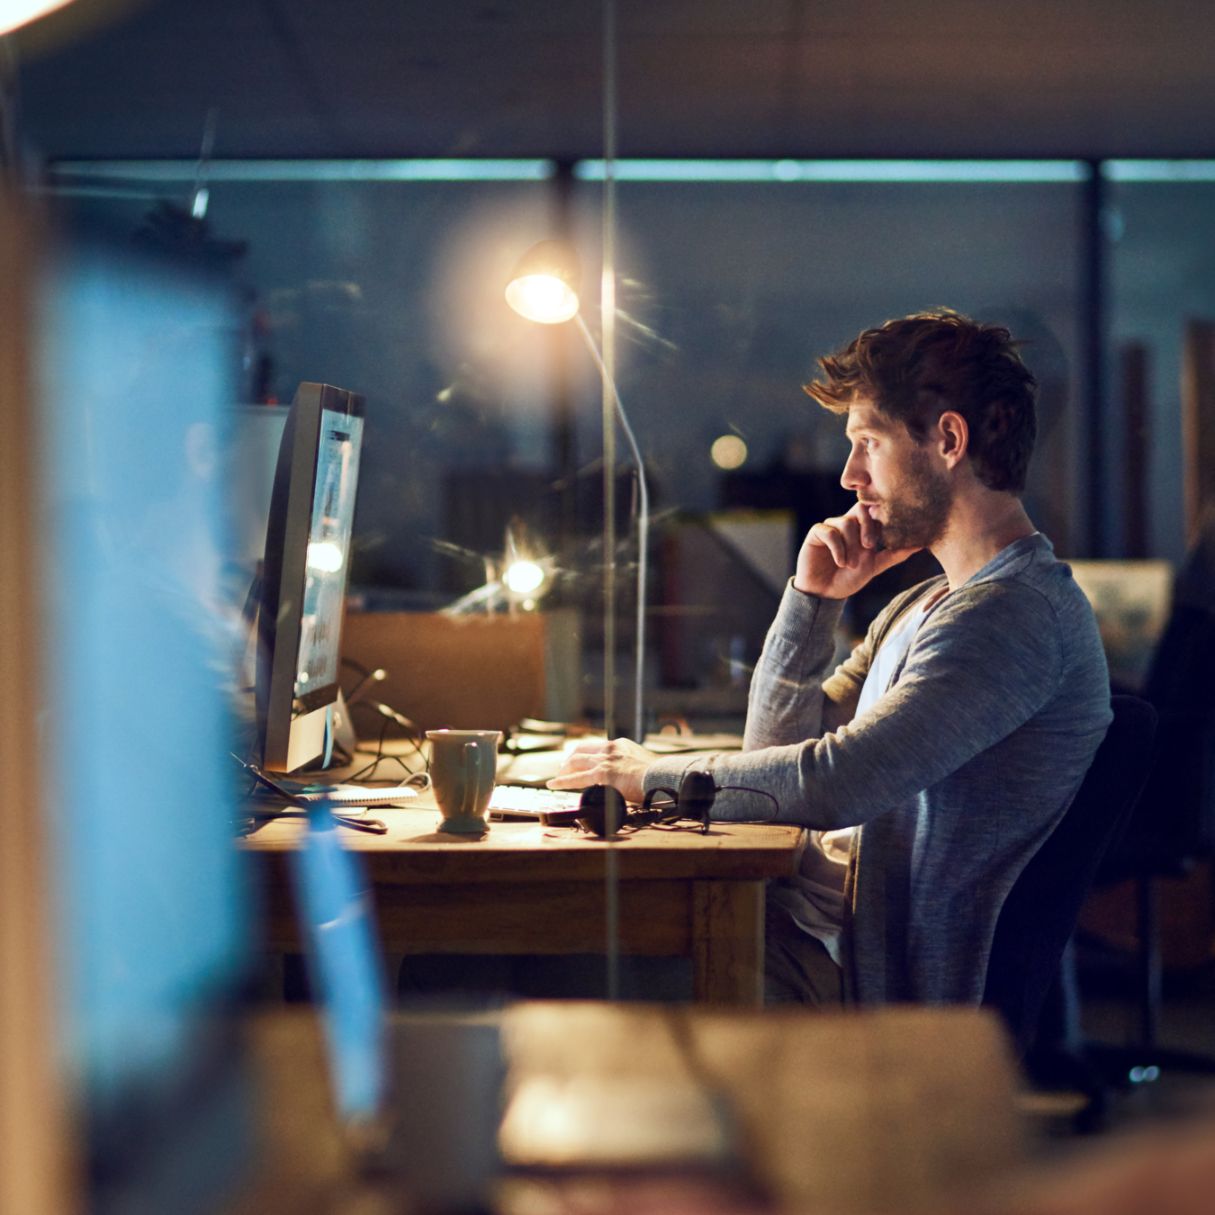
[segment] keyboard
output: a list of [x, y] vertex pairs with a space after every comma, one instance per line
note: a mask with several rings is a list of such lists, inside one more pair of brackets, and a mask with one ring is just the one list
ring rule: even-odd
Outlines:
[[500, 784], [495, 786], [490, 799], [488, 815], [491, 821], [537, 821], [544, 813], [577, 809], [580, 801], [580, 790], [557, 790], [522, 785]]

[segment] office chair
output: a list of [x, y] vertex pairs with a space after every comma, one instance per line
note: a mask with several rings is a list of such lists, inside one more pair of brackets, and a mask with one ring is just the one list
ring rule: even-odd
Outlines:
[[1149, 770], [1157, 716], [1154, 707], [1138, 697], [1117, 694], [1110, 699], [1114, 718], [1074, 799], [1055, 828], [1020, 875], [1006, 899], [997, 923], [982, 1003], [998, 1011], [1010, 1029], [1019, 1057], [1024, 1057], [1033, 1043], [1042, 1009], [1058, 975], [1060, 963], [1086, 895], [1107, 849], [1125, 829]]
[[1135, 880], [1137, 923], [1135, 960], [1139, 1019], [1138, 1040], [1122, 1046], [1084, 1043], [1083, 1051], [1110, 1081], [1121, 1084], [1155, 1078], [1162, 1067], [1215, 1075], [1215, 1058], [1160, 1047], [1156, 1041], [1162, 993], [1162, 963], [1157, 920], [1156, 883], [1160, 877], [1183, 877], [1197, 861], [1215, 855], [1215, 699], [1210, 691], [1215, 680], [1215, 613], [1207, 602], [1192, 601], [1179, 581], [1178, 597], [1144, 685], [1144, 697], [1156, 707], [1159, 720], [1154, 758], [1149, 777], [1123, 839], [1107, 854], [1094, 881], [1099, 887], [1131, 879]]
[[1136, 1040], [1118, 1045], [1086, 1041], [1082, 1035], [1076, 942], [1069, 942], [1041, 1018], [1041, 1036], [1026, 1056], [1027, 1070], [1041, 1083], [1079, 1089], [1089, 1097], [1088, 1122], [1100, 1121], [1110, 1090], [1156, 1078], [1163, 1069], [1215, 1074], [1215, 1059], [1196, 1053], [1163, 1048], [1156, 1042], [1162, 993], [1162, 963], [1157, 921], [1156, 884], [1159, 878], [1183, 876], [1197, 861], [1215, 855], [1215, 700], [1210, 691], [1215, 682], [1215, 513], [1214, 504], [1204, 514], [1197, 537], [1174, 583], [1173, 608], [1144, 682], [1143, 696], [1157, 711], [1158, 724], [1149, 775], [1124, 832], [1115, 839], [1100, 863], [1092, 885], [1098, 888], [1134, 879], [1138, 927], [1133, 962], [1140, 1021]]

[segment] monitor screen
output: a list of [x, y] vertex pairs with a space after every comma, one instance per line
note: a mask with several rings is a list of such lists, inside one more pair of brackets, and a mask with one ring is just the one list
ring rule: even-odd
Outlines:
[[43, 266], [34, 308], [37, 409], [41, 433], [36, 462], [40, 500], [44, 681], [21, 691], [38, 719], [51, 837], [63, 1057], [87, 1164], [88, 1210], [209, 1211], [236, 1182], [252, 1131], [240, 1042], [241, 1001], [254, 961], [248, 875], [232, 840], [237, 802], [231, 751], [240, 629], [239, 601], [226, 605], [224, 495], [216, 458], [236, 383], [239, 312], [226, 280], [194, 259], [138, 250], [127, 233], [61, 232]]
[[259, 608], [259, 651], [257, 673], [257, 708], [262, 767], [285, 773], [327, 761], [332, 739], [330, 708], [337, 700], [341, 633], [364, 421], [362, 397], [334, 386], [305, 382], [298, 389], [282, 439], [268, 519]]

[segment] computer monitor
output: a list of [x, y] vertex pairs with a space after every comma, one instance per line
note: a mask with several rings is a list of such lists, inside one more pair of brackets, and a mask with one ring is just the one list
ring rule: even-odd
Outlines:
[[24, 453], [37, 497], [27, 505], [39, 534], [42, 678], [14, 691], [36, 719], [42, 754], [32, 757], [44, 785], [55, 965], [60, 1006], [49, 1033], [66, 1080], [82, 1165], [80, 1209], [101, 1212], [216, 1210], [238, 1185], [252, 1148], [254, 1106], [241, 1041], [242, 1002], [258, 955], [247, 862], [234, 847], [233, 707], [241, 632], [238, 611], [224, 612], [224, 488], [215, 457], [237, 385], [238, 296], [219, 268], [204, 265], [194, 251], [157, 253], [134, 247], [128, 233], [63, 226], [40, 261], [29, 313], [39, 442]]
[[270, 504], [258, 608], [258, 655], [256, 675], [256, 700], [261, 766], [273, 772], [287, 772], [328, 763], [332, 749], [333, 707], [339, 696], [340, 635], [345, 599], [364, 420], [363, 397], [327, 384], [303, 382], [295, 395], [282, 437]]

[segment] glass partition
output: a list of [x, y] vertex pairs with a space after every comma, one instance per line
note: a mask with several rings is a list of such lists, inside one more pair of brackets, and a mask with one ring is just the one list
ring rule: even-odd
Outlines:
[[[138, 243], [171, 245], [222, 267], [241, 290], [242, 314], [232, 337], [242, 419], [275, 419], [302, 379], [332, 382], [366, 395], [366, 439], [355, 529], [347, 681], [359, 734], [406, 730], [377, 704], [419, 725], [510, 726], [526, 715], [603, 727], [609, 671], [617, 734], [631, 728], [639, 543], [636, 469], [626, 442], [615, 445], [613, 619], [605, 611], [604, 411], [600, 369], [576, 325], [536, 326], [511, 313], [502, 291], [518, 258], [537, 241], [566, 233], [582, 258], [582, 320], [594, 345], [605, 337], [598, 290], [606, 249], [615, 249], [615, 375], [643, 460], [651, 498], [643, 703], [648, 730], [683, 722], [700, 731], [741, 731], [750, 672], [805, 529], [851, 502], [838, 483], [845, 452], [841, 424], [802, 393], [819, 357], [887, 318], [943, 304], [1012, 328], [1041, 384], [1039, 440], [1027, 497], [1031, 515], [1065, 558], [1091, 555], [1085, 522], [1093, 454], [1087, 450], [1084, 280], [1087, 168], [1078, 162], [953, 164], [620, 162], [611, 242], [605, 239], [603, 165], [538, 162], [214, 162], [202, 205], [194, 164], [58, 165], [51, 177], [66, 206], [122, 224]], [[1181, 547], [1178, 380], [1183, 322], [1212, 315], [1207, 181], [1136, 181], [1115, 167], [1108, 169], [1111, 331], [1116, 344], [1135, 338], [1150, 349], [1147, 556], [1175, 558]], [[237, 508], [259, 516], [258, 478], [269, 480], [273, 425], [245, 433]], [[1121, 376], [1100, 414], [1115, 497], [1128, 450]], [[848, 626], [857, 631], [900, 584], [930, 572], [928, 557], [893, 571], [852, 605]], [[513, 632], [451, 640], [455, 618], [507, 621]], [[1129, 504], [1109, 502], [1114, 556], [1127, 555]]]
[[[310, 181], [247, 167], [241, 180], [219, 180], [212, 170], [205, 218], [194, 221], [168, 206], [190, 197], [194, 167], [183, 165], [177, 181], [138, 166], [114, 168], [125, 197], [88, 196], [74, 204], [121, 218], [145, 242], [193, 245], [205, 256], [225, 261], [243, 290], [245, 311], [240, 351], [243, 403], [289, 404], [298, 382], [310, 380], [349, 386], [366, 396], [368, 441], [362, 476], [353, 581], [358, 586], [397, 593], [398, 602], [432, 606], [484, 582], [484, 557], [501, 554], [506, 520], [531, 506], [522, 490], [512, 502], [502, 474], [512, 474], [537, 495], [550, 459], [552, 386], [546, 336], [510, 313], [501, 294], [515, 255], [548, 231], [551, 195], [541, 182], [496, 180], [492, 164], [477, 181], [382, 181], [366, 168], [343, 180], [319, 165]], [[475, 483], [478, 470], [501, 491], [497, 522], [477, 518], [451, 502], [465, 480]]]
[[[1028, 498], [1032, 515], [1064, 555], [1083, 552], [1080, 504], [1084, 488], [1078, 319], [1082, 167], [1074, 162], [954, 166], [947, 181], [936, 166], [901, 163], [878, 171], [774, 161], [740, 181], [738, 166], [622, 162], [616, 218], [616, 376], [646, 467], [654, 504], [648, 596], [647, 725], [666, 713], [740, 727], [747, 676], [800, 538], [811, 522], [848, 504], [838, 482], [844, 454], [841, 425], [800, 391], [820, 356], [888, 317], [942, 304], [1008, 325], [1027, 342], [1026, 357], [1042, 383], [1040, 437]], [[568, 229], [582, 257], [584, 322], [597, 341], [603, 336], [597, 291], [603, 250], [602, 163], [575, 165], [572, 186], [548, 162], [459, 162], [458, 180], [418, 180], [438, 172], [431, 162], [314, 163], [236, 162], [211, 167], [205, 216], [188, 230], [162, 204], [194, 190], [194, 165], [59, 166], [58, 181], [90, 192], [73, 205], [120, 216], [143, 240], [192, 240], [229, 264], [244, 293], [242, 400], [287, 402], [301, 379], [337, 382], [367, 395], [367, 441], [352, 573], [358, 599], [376, 608], [573, 609], [581, 673], [560, 704], [593, 721], [603, 713], [603, 432], [600, 373], [573, 326], [533, 326], [510, 312], [502, 292], [515, 260], [535, 241]], [[635, 474], [624, 444], [617, 449], [617, 729], [629, 718], [637, 544]], [[538, 595], [499, 584], [506, 556], [534, 558], [547, 577]]]
[[[652, 635], [647, 674], [652, 714], [698, 715], [724, 727], [740, 725], [749, 673], [801, 539], [813, 521], [848, 508], [852, 498], [838, 485], [846, 450], [841, 421], [815, 405], [802, 391], [818, 356], [836, 350], [862, 329], [898, 315], [942, 305], [1007, 325], [1026, 342], [1025, 357], [1041, 381], [1040, 436], [1028, 497], [1031, 514], [1064, 555], [1082, 547], [1081, 366], [1078, 322], [1082, 166], [1064, 161], [1020, 171], [1031, 180], [1001, 180], [1001, 166], [971, 167], [968, 180], [931, 180], [933, 167], [891, 166], [885, 179], [856, 180], [865, 166], [841, 166], [823, 180], [788, 162], [751, 167], [752, 180], [738, 181], [739, 165], [621, 163], [617, 234], [619, 380], [649, 471], [655, 515], [652, 537]], [[589, 238], [599, 219], [593, 166], [577, 195], [577, 215]], [[593, 450], [592, 416], [580, 414], [579, 450]], [[888, 579], [870, 598], [884, 602], [892, 589]]]
[[1185, 549], [1182, 461], [1182, 387], [1187, 326], [1215, 321], [1215, 162], [1112, 161], [1106, 165], [1111, 288], [1111, 361], [1124, 425], [1113, 430], [1122, 440], [1110, 455], [1115, 468], [1121, 469], [1107, 507], [1120, 530], [1125, 555], [1163, 557], [1178, 563]]

